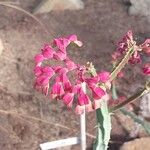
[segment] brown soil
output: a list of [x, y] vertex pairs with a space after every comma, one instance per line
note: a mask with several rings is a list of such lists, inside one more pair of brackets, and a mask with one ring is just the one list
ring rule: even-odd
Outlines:
[[[52, 12], [47, 14], [43, 14], [36, 16], [47, 26], [43, 29], [36, 21], [16, 10], [2, 6], [0, 6], [0, 37], [4, 44], [5, 49], [0, 57], [0, 119], [0, 150], [35, 150], [39, 149], [39, 144], [48, 141], [74, 136], [79, 134], [79, 117], [75, 115], [72, 111], [68, 111], [62, 104], [54, 101], [49, 102], [49, 99], [38, 93], [34, 90], [32, 84], [34, 79], [32, 71], [34, 66], [33, 61], [34, 55], [39, 52], [41, 46], [46, 42], [51, 41], [53, 37], [68, 35], [75, 33], [84, 44], [83, 48], [75, 50], [69, 52], [73, 59], [84, 64], [88, 61], [92, 61], [97, 70], [110, 70], [112, 66], [107, 64], [110, 62], [110, 54], [115, 48], [114, 44], [124, 33], [130, 29], [132, 29], [136, 35], [144, 35], [150, 32], [149, 23], [143, 16], [129, 16], [127, 12], [127, 6], [120, 0], [84, 0], [85, 4], [85, 10], [71, 11], [67, 10], [63, 12]], [[117, 150], [119, 146], [129, 139], [129, 131], [121, 125], [123, 121], [116, 118], [121, 115], [118, 112], [112, 119], [113, 124], [112, 128], [112, 136], [109, 150]], [[95, 132], [95, 113], [91, 113], [87, 115], [87, 131], [89, 134], [87, 137], [89, 150], [93, 140], [93, 136]], [[32, 11], [33, 7], [38, 1], [34, 0], [14, 0], [20, 2], [20, 6], [28, 11]], [[129, 90], [127, 86], [132, 81], [124, 83], [120, 90], [125, 91], [121, 93], [125, 94], [136, 89]], [[78, 150], [80, 146], [72, 146], [74, 150]], [[50, 34], [43, 32], [46, 28]], [[138, 82], [142, 78], [138, 77]], [[129, 118], [128, 122], [132, 122]]]

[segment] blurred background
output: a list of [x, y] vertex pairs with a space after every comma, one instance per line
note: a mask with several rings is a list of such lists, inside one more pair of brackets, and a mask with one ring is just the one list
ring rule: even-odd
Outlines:
[[[45, 142], [79, 135], [79, 117], [72, 110], [68, 110], [61, 102], [51, 101], [46, 97], [34, 90], [33, 85], [34, 78], [33, 71], [34, 64], [33, 59], [35, 54], [39, 53], [41, 48], [44, 43], [49, 42], [55, 37], [64, 36], [72, 34], [76, 34], [83, 43], [83, 47], [79, 49], [75, 49], [69, 50], [69, 53], [75, 61], [85, 64], [92, 61], [97, 69], [111, 71], [111, 53], [115, 50], [116, 42], [129, 30], [133, 30], [135, 37], [139, 42], [143, 42], [146, 38], [150, 37], [150, 11], [149, 13], [150, 4], [150, 0], [61, 0], [12, 0], [6, 1], [0, 1], [0, 150], [35, 150], [39, 149], [39, 144]], [[150, 140], [149, 136], [142, 127], [130, 118], [118, 111], [112, 118], [112, 131], [109, 149], [112, 150], [141, 150], [150, 150]], [[141, 86], [144, 81], [140, 74], [140, 71], [135, 66], [134, 71], [129, 68], [127, 77], [118, 83], [118, 91], [122, 95], [130, 95], [136, 91]], [[139, 101], [133, 104], [136, 115], [149, 121], [150, 111], [150, 103], [146, 96], [142, 102]], [[89, 150], [92, 149], [92, 143], [95, 137], [95, 112], [87, 114], [87, 146]], [[63, 148], [60, 150], [79, 150], [80, 146], [76, 145]]]

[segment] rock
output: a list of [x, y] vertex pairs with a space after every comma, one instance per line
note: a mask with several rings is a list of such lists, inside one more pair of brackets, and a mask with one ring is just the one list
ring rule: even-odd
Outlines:
[[134, 15], [135, 15], [139, 14], [143, 16], [144, 15], [145, 16], [149, 16], [150, 14], [149, 7], [150, 9], [150, 0], [130, 0], [131, 4], [132, 4], [129, 8], [129, 14]]
[[53, 10], [61, 10], [70, 9], [68, 10], [83, 9], [84, 7], [84, 2], [83, 4], [82, 0], [42, 0], [42, 1], [33, 11], [34, 14], [47, 13]]
[[149, 137], [145, 137], [145, 138], [136, 139], [132, 141], [124, 143], [122, 147], [121, 146], [120, 150], [150, 150], [150, 138]]
[[141, 115], [146, 118], [150, 118], [150, 93], [148, 93], [143, 96], [142, 97], [140, 103]]
[[2, 40], [0, 38], [0, 55], [1, 55], [4, 48]]

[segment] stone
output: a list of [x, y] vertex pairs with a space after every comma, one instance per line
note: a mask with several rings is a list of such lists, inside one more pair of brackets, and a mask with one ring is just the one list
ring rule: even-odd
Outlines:
[[131, 4], [132, 4], [129, 8], [129, 14], [132, 15], [136, 15], [149, 16], [150, 14], [150, 10], [149, 12], [150, 6], [150, 0], [130, 0]]
[[83, 4], [82, 0], [42, 0], [40, 4], [38, 4], [38, 5], [33, 11], [34, 14], [46, 13], [50, 12], [54, 10], [57, 11], [62, 10], [66, 10], [66, 9], [70, 10], [83, 9], [84, 7], [84, 2]]
[[145, 138], [136, 139], [132, 141], [127, 142], [126, 141], [120, 149], [121, 150], [150, 150], [150, 138], [149, 137], [145, 137]]

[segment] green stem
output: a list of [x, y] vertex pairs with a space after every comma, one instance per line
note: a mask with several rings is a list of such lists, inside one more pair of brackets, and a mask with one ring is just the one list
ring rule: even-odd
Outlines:
[[122, 69], [128, 62], [134, 52], [134, 48], [133, 47], [129, 49], [126, 53], [124, 57], [119, 64], [115, 67], [110, 76], [110, 81], [112, 81], [116, 78], [118, 74]]
[[112, 88], [111, 86], [112, 96], [113, 100], [117, 100], [118, 98], [116, 90], [115, 81], [112, 81]]

